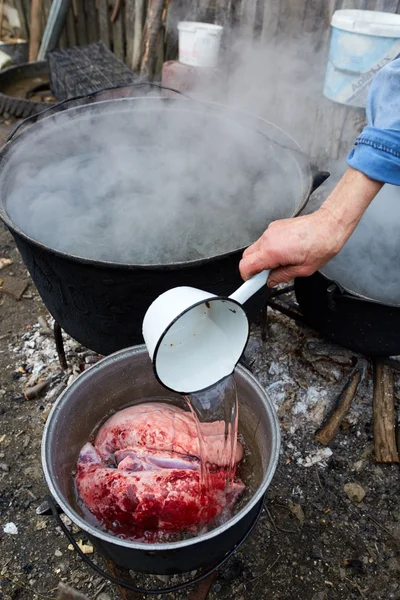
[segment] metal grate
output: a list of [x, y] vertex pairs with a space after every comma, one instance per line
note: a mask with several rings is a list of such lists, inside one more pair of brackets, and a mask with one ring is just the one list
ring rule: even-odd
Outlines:
[[133, 72], [105, 46], [103, 41], [86, 46], [52, 51], [48, 56], [50, 75], [50, 85], [53, 94], [59, 101], [94, 92], [100, 89], [132, 84], [135, 79]]

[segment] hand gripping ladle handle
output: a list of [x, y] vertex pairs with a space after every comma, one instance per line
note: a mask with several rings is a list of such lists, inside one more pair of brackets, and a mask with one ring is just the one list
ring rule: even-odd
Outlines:
[[265, 270], [252, 277], [241, 285], [234, 293], [230, 295], [231, 299], [243, 304], [266, 284], [270, 271], [271, 270]]

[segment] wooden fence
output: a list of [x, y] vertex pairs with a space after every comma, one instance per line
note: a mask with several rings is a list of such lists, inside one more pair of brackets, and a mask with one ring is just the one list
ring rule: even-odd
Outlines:
[[[400, 0], [163, 0], [162, 26], [164, 58], [168, 60], [177, 57], [177, 34], [176, 27], [179, 20], [192, 19], [214, 22], [240, 30], [256, 38], [263, 38], [266, 42], [286, 36], [298, 35], [302, 32], [320, 33], [321, 44], [326, 42], [331, 14], [339, 8], [359, 8], [373, 10], [382, 10], [395, 13], [400, 11]], [[138, 54], [142, 44], [142, 36], [151, 5], [157, 4], [157, 0], [73, 0], [67, 23], [60, 41], [60, 47], [82, 45], [101, 40], [118, 56], [130, 66], [138, 63]], [[8, 0], [18, 9], [22, 24], [22, 33], [24, 37], [29, 38], [30, 8], [31, 0]], [[49, 12], [52, 0], [42, 0], [42, 28], [44, 28]]]
[[[312, 37], [313, 51], [310, 68], [315, 71], [319, 93], [297, 100], [287, 92], [287, 85], [277, 77], [273, 82], [274, 103], [266, 97], [263, 114], [286, 129], [290, 127], [288, 116], [298, 110], [304, 123], [301, 142], [305, 150], [320, 163], [340, 157], [347, 151], [364, 124], [364, 111], [345, 107], [326, 100], [322, 95], [323, 81], [329, 43], [330, 20], [334, 11], [341, 8], [355, 8], [400, 13], [400, 0], [74, 0], [60, 42], [61, 47], [81, 45], [100, 40], [131, 67], [148, 77], [152, 77], [159, 72], [163, 61], [175, 59], [177, 55], [177, 22], [192, 19], [222, 24], [237, 37], [243, 34], [254, 40], [261, 40], [266, 47], [280, 45], [284, 49], [285, 42], [303, 38], [308, 35]], [[29, 36], [30, 10], [30, 0], [8, 0], [18, 9], [23, 25], [23, 35]], [[40, 0], [42, 4], [42, 28], [46, 22], [52, 0]], [[296, 127], [292, 134], [296, 136]]]

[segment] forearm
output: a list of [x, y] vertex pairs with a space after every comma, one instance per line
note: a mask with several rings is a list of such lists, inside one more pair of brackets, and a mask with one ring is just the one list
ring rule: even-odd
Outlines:
[[397, 59], [386, 65], [375, 77], [370, 88], [366, 109], [368, 125], [357, 139], [348, 157], [349, 166], [365, 174], [371, 179], [394, 185], [400, 185], [400, 58]]
[[339, 229], [339, 237], [346, 241], [350, 237], [360, 220], [365, 211], [384, 184], [371, 179], [359, 171], [349, 167], [344, 175], [330, 195], [322, 205], [320, 209], [321, 213], [326, 215], [326, 218], [333, 218]]

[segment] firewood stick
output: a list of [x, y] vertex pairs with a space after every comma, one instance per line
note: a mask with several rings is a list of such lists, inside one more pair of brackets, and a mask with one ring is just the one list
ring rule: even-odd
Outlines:
[[399, 454], [396, 446], [395, 423], [394, 388], [392, 369], [377, 360], [374, 365], [374, 382], [373, 405], [373, 416], [374, 438], [375, 458], [377, 462], [388, 463], [399, 463]]
[[164, 9], [165, 0], [150, 0], [148, 8], [146, 28], [144, 36], [144, 46], [140, 74], [143, 79], [153, 79], [157, 58], [157, 44], [159, 35], [162, 25], [162, 17]]
[[333, 409], [329, 414], [323, 425], [316, 433], [315, 440], [326, 446], [329, 445], [336, 435], [339, 429], [340, 425], [348, 411], [357, 392], [358, 387], [361, 380], [364, 366], [359, 362], [345, 386], [339, 395]]
[[41, 29], [41, 16], [42, 0], [31, 0], [31, 11], [30, 30], [29, 53], [29, 61], [31, 62], [36, 61], [39, 50], [40, 45]]

